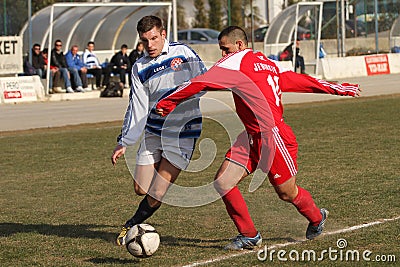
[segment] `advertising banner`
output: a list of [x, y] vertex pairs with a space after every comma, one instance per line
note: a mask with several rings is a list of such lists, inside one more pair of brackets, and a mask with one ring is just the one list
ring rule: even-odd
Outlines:
[[0, 38], [0, 74], [15, 74], [23, 72], [23, 65], [22, 38], [18, 36], [4, 36]]
[[385, 74], [390, 74], [390, 71], [388, 57], [385, 53], [384, 55], [376, 55], [364, 56], [365, 60], [367, 72], [368, 76], [372, 75]]
[[[31, 76], [27, 76], [25, 77], [8, 77], [0, 78], [0, 89], [2, 102], [7, 103], [28, 102], [33, 101], [37, 101], [38, 97], [35, 87], [38, 82], [34, 79], [37, 77]], [[40, 83], [41, 80], [37, 79]]]

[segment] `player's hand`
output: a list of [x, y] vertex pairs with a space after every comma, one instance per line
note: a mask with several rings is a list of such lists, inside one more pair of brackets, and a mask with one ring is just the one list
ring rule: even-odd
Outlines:
[[156, 109], [156, 113], [161, 116], [165, 116], [163, 115], [164, 113], [163, 109], [159, 108], [160, 109]]
[[168, 115], [175, 109], [177, 104], [171, 101], [165, 102], [163, 101], [165, 100], [162, 100], [158, 102], [155, 108], [155, 112], [159, 115], [163, 117]]
[[123, 155], [124, 155], [125, 151], [126, 151], [126, 147], [120, 146], [122, 145], [117, 145], [115, 148], [111, 157], [112, 164], [115, 166], [117, 162], [118, 159]]
[[360, 97], [361, 95], [362, 89], [359, 87], [356, 92], [355, 96], [353, 97]]

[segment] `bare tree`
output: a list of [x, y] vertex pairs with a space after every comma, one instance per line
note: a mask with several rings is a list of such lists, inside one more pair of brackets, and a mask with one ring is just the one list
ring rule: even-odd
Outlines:
[[244, 18], [243, 1], [241, 0], [231, 0], [231, 24], [236, 26], [243, 27], [244, 27]]
[[181, 2], [178, 2], [177, 5], [177, 13], [178, 29], [185, 29], [189, 28], [189, 26], [186, 20], [186, 14], [185, 9], [181, 4]]
[[205, 8], [203, 0], [195, 0], [194, 2], [195, 12], [195, 16], [194, 20], [192, 24], [192, 27], [199, 28], [207, 28], [208, 26], [208, 22]]
[[223, 13], [222, 12], [222, 5], [221, 0], [209, 0], [210, 11], [209, 12], [209, 28], [211, 28], [217, 30], [222, 30], [223, 25], [222, 22]]

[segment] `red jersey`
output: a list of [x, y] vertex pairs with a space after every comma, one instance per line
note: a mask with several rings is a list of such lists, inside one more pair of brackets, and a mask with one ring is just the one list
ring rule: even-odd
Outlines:
[[283, 122], [283, 109], [281, 101], [281, 96], [282, 92], [324, 93], [331, 94], [355, 96], [359, 86], [351, 84], [336, 84], [314, 78], [310, 76], [296, 73], [280, 66], [260, 52], [255, 52], [250, 49], [244, 50], [229, 54], [221, 59], [211, 68], [205, 74], [198, 76], [187, 83], [182, 85], [173, 93], [159, 102], [156, 107], [163, 109], [165, 115], [169, 114], [181, 101], [204, 90], [212, 90], [231, 89], [232, 91], [237, 113], [249, 134], [270, 133], [273, 127]]

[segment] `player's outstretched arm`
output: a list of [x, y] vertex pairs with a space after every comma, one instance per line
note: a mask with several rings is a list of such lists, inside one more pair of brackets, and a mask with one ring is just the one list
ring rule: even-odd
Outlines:
[[350, 96], [357, 97], [361, 95], [361, 90], [358, 84], [342, 83], [342, 84], [330, 82], [323, 80], [311, 77], [312, 76], [298, 74], [292, 71], [283, 71], [281, 75], [279, 83], [281, 91], [284, 92], [289, 92], [312, 93], [321, 93], [337, 95], [346, 96]]

